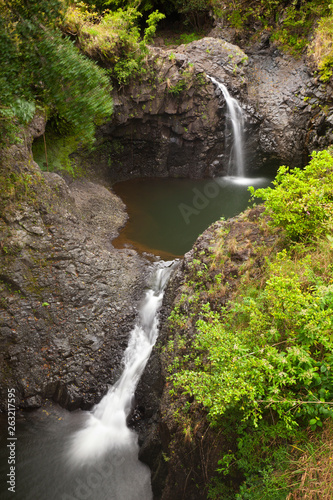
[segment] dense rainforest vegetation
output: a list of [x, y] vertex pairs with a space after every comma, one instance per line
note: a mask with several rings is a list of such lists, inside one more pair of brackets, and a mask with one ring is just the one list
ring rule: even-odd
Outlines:
[[[209, 498], [274, 500], [291, 498], [333, 498], [332, 484], [322, 479], [331, 472], [332, 450], [327, 443], [332, 441], [333, 355], [333, 160], [330, 150], [314, 154], [305, 170], [280, 168], [274, 187], [251, 192], [254, 197], [265, 201], [265, 212], [259, 222], [263, 230], [279, 235], [278, 252], [262, 247], [263, 270], [254, 277], [244, 268], [237, 292], [230, 303], [221, 305], [218, 300], [223, 280], [220, 247], [223, 243], [223, 233], [207, 261], [193, 260], [193, 274], [186, 283], [183, 298], [169, 319], [175, 335], [169, 343], [167, 353], [171, 360], [170, 375], [173, 396], [184, 394], [188, 397], [187, 405], [179, 418], [186, 426], [196, 404], [204, 409], [212, 426], [231, 438], [226, 449], [221, 451], [217, 480], [211, 484]], [[2, 147], [19, 140], [20, 127], [28, 124], [36, 113], [44, 113], [52, 130], [58, 135], [75, 137], [78, 142], [93, 143], [96, 126], [112, 115], [111, 88], [124, 86], [148, 70], [149, 45], [157, 31], [166, 43], [180, 43], [204, 36], [215, 20], [235, 30], [249, 44], [255, 42], [265, 30], [278, 47], [297, 57], [306, 55], [321, 81], [330, 82], [333, 69], [333, 3], [328, 0], [188, 0], [95, 0], [77, 1], [55, 0], [0, 0], [0, 126]], [[196, 318], [196, 334], [190, 340], [186, 335], [189, 314]], [[0, 180], [10, 197], [19, 176]], [[175, 21], [178, 31], [169, 29]]]

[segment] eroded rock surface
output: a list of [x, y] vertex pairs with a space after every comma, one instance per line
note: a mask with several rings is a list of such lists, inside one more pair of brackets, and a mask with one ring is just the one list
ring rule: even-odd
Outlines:
[[307, 161], [308, 155], [315, 149], [322, 149], [328, 146], [332, 141], [332, 123], [333, 112], [331, 87], [320, 83], [318, 79], [313, 78], [311, 72], [303, 60], [296, 60], [273, 49], [266, 55], [254, 54], [250, 59], [248, 93], [249, 97], [264, 118], [259, 129], [259, 149], [262, 155], [273, 153], [283, 161], [293, 166], [303, 166]]
[[29, 142], [20, 146], [13, 146], [2, 159], [1, 172], [19, 171], [38, 179], [38, 185], [33, 188], [28, 187], [22, 202], [9, 202], [2, 212], [0, 222], [1, 227], [0, 298], [1, 302], [0, 323], [0, 382], [1, 386], [0, 403], [3, 410], [6, 403], [7, 388], [16, 388], [17, 405], [25, 408], [38, 407], [45, 398], [52, 398], [68, 409], [87, 408], [97, 401], [120, 374], [122, 355], [137, 313], [136, 307], [144, 285], [146, 264], [133, 250], [114, 250], [111, 241], [127, 218], [124, 205], [118, 197], [104, 187], [82, 180], [69, 185], [55, 173], [41, 175], [29, 152]]
[[243, 49], [220, 38], [229, 34], [224, 30], [215, 29], [209, 37], [170, 49], [155, 47], [151, 49], [149, 72], [125, 88], [114, 90], [115, 112], [112, 121], [99, 129], [97, 149], [88, 157], [87, 164], [92, 163], [94, 169], [99, 169], [113, 181], [136, 177], [154, 176], [163, 177], [197, 177], [222, 175], [227, 173], [230, 150], [230, 130], [226, 129], [227, 106], [223, 96], [206, 75], [212, 76], [227, 87], [231, 95], [239, 101], [244, 112], [245, 124], [244, 144], [247, 172], [273, 159], [294, 166], [305, 164], [313, 149], [322, 149], [331, 143], [333, 136], [333, 115], [332, 86], [321, 83], [314, 75], [305, 57], [297, 60], [279, 51], [269, 40], [269, 35], [264, 33], [261, 42]]

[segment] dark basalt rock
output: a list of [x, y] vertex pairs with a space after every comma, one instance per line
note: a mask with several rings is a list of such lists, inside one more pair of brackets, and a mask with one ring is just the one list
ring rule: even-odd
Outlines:
[[114, 92], [114, 113], [112, 121], [99, 129], [97, 148], [86, 160], [87, 165], [92, 164], [95, 172], [99, 169], [102, 176], [114, 181], [137, 177], [186, 177], [199, 178], [227, 174], [229, 153], [225, 146], [225, 134], [226, 105], [222, 94], [205, 75], [210, 75], [226, 85], [231, 95], [239, 100], [244, 112], [245, 122], [245, 154], [248, 172], [273, 159], [294, 166], [304, 165], [313, 149], [322, 149], [330, 144], [333, 138], [333, 118], [332, 87], [315, 79], [306, 59], [295, 59], [281, 52], [270, 42], [269, 33], [264, 33], [258, 43], [244, 50], [216, 36], [224, 36], [225, 30], [220, 31], [216, 28], [209, 37], [169, 50], [158, 47], [152, 48], [150, 59], [150, 74], [124, 88]]
[[[17, 406], [24, 408], [39, 407], [45, 398], [51, 398], [68, 409], [89, 408], [101, 398], [110, 384], [114, 383], [122, 369], [122, 357], [137, 314], [136, 306], [141, 297], [145, 282], [146, 262], [132, 250], [114, 250], [111, 241], [127, 218], [124, 205], [119, 198], [103, 186], [82, 180], [68, 184], [57, 174], [46, 173], [40, 181], [39, 191], [32, 200], [26, 199], [23, 203], [10, 205], [3, 210], [0, 220], [2, 238], [0, 268], [0, 298], [1, 302], [0, 323], [0, 409], [6, 409], [7, 388], [15, 388]], [[12, 147], [2, 159], [1, 170], [16, 168], [33, 176], [40, 175], [38, 167], [33, 161], [27, 143]], [[42, 132], [43, 126], [33, 123], [30, 129], [30, 137]]]

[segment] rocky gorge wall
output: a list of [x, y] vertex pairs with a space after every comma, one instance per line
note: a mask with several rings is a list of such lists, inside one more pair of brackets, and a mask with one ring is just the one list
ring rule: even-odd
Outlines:
[[71, 410], [79, 407], [86, 408], [97, 402], [120, 374], [122, 355], [127, 345], [128, 337], [136, 316], [136, 304], [141, 297], [148, 265], [132, 250], [113, 250], [111, 242], [127, 219], [124, 205], [119, 198], [102, 186], [83, 180], [74, 181], [68, 186], [62, 177], [54, 173], [42, 173], [32, 159], [30, 146], [33, 138], [43, 133], [45, 122], [42, 117], [37, 117], [26, 132], [23, 144], [12, 146], [1, 154], [1, 174], [10, 180], [15, 175], [27, 184], [21, 199], [8, 199], [1, 212], [0, 313], [0, 408], [4, 411], [7, 398], [7, 388], [15, 388], [17, 406], [24, 408], [39, 407], [46, 398], [50, 398]]
[[226, 130], [226, 104], [223, 97], [206, 75], [210, 75], [226, 85], [231, 95], [238, 99], [243, 109], [245, 121], [245, 152], [247, 172], [272, 160], [295, 166], [304, 165], [312, 150], [327, 147], [333, 139], [333, 118], [332, 85], [322, 83], [314, 74], [305, 58], [295, 59], [279, 51], [269, 40], [269, 36], [264, 33], [260, 41], [243, 49], [222, 38], [229, 33], [216, 27], [206, 38], [173, 48], [152, 47], [147, 73], [125, 88], [114, 90], [114, 111], [113, 120], [99, 128], [97, 145], [93, 153], [86, 158], [85, 165], [91, 164], [112, 182], [135, 177], [155, 176], [160, 177], [210, 177], [227, 173], [230, 150], [225, 147], [226, 141], [230, 143], [230, 130]]

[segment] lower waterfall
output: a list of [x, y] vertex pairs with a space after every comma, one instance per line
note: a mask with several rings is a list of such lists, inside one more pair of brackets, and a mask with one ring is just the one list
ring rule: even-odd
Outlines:
[[[131, 332], [128, 346], [124, 354], [124, 368], [121, 377], [110, 389], [98, 405], [87, 415], [87, 419], [82, 429], [78, 431], [72, 436], [68, 456], [68, 466], [85, 468], [100, 461], [102, 468], [106, 458], [113, 467], [122, 468], [124, 461], [137, 460], [138, 451], [137, 434], [126, 426], [126, 419], [131, 409], [131, 405], [137, 384], [142, 374], [158, 335], [158, 313], [169, 277], [177, 263], [175, 261], [165, 262], [154, 263], [156, 267], [150, 287], [146, 292], [139, 311], [139, 316], [136, 324]], [[149, 481], [139, 495], [138, 490], [126, 493], [126, 500], [141, 498], [147, 500], [151, 499], [151, 489]], [[109, 497], [116, 500], [125, 500], [124, 491]]]

